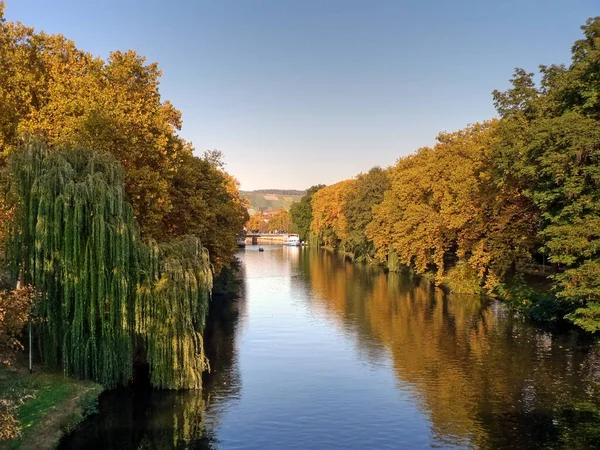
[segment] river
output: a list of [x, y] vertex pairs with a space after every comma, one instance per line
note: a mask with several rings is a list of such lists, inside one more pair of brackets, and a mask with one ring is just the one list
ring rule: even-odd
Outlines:
[[389, 274], [377, 269], [353, 265], [326, 251], [266, 245], [262, 253], [253, 246], [239, 253], [242, 262], [240, 296], [234, 304], [237, 311], [212, 311], [206, 331], [206, 345], [212, 368], [202, 392], [161, 392], [139, 389], [110, 391], [101, 396], [99, 413], [90, 417], [77, 431], [63, 439], [60, 448], [143, 449], [195, 448], [250, 449], [371, 449], [474, 448], [483, 449], [600, 448], [600, 349], [574, 331], [553, 331], [540, 329], [495, 301], [471, 296], [447, 294], [414, 277]]

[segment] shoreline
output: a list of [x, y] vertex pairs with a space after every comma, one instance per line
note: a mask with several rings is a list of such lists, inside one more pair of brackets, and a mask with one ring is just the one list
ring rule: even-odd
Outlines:
[[5, 408], [0, 413], [15, 420], [5, 420], [0, 425], [0, 431], [9, 434], [19, 433], [11, 439], [0, 441], [0, 449], [38, 449], [55, 448], [62, 437], [71, 432], [87, 417], [97, 411], [98, 397], [104, 391], [104, 387], [94, 382], [74, 379], [57, 372], [50, 372], [39, 366], [35, 368], [33, 373], [29, 374], [27, 369], [17, 364], [14, 368], [0, 363], [0, 400], [4, 401]]
[[453, 279], [451, 269], [444, 274], [443, 281], [437, 285], [435, 281], [435, 276], [431, 271], [420, 274], [410, 267], [401, 264], [396, 270], [391, 270], [388, 265], [375, 261], [371, 262], [363, 261], [357, 262], [353, 254], [330, 246], [320, 245], [313, 248], [335, 254], [354, 265], [365, 265], [375, 268], [379, 268], [388, 273], [407, 273], [427, 281], [433, 286], [443, 290], [447, 294], [454, 294], [483, 296], [497, 300], [512, 310], [524, 315], [530, 320], [539, 326], [548, 327], [572, 327], [586, 335], [593, 336], [582, 328], [575, 326], [563, 317], [567, 312], [554, 296], [551, 291], [551, 283], [547, 275], [536, 272], [523, 273], [522, 283], [504, 283], [494, 292], [487, 292], [479, 285], [474, 289], [473, 280], [463, 279]]

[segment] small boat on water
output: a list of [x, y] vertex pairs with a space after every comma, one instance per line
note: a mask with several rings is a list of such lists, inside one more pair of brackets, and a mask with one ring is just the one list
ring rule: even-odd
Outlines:
[[289, 234], [285, 236], [284, 241], [284, 245], [291, 246], [301, 246], [301, 242], [298, 234]]

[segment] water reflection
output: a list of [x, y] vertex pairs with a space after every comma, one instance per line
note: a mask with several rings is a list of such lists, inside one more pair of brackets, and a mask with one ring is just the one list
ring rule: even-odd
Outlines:
[[[205, 333], [206, 352], [211, 364], [211, 372], [203, 379], [204, 391], [157, 391], [145, 388], [120, 389], [104, 393], [100, 399], [100, 413], [92, 416], [74, 433], [63, 439], [59, 448], [64, 449], [196, 449], [210, 449], [219, 447], [216, 433], [225, 410], [234, 404], [240, 394], [241, 382], [236, 360], [235, 334], [239, 316], [244, 314], [245, 304], [243, 300], [245, 287], [242, 282], [239, 287], [240, 298], [233, 302], [229, 299], [213, 299]], [[242, 267], [242, 281], [244, 272]]]
[[404, 276], [355, 266], [330, 253], [303, 253], [300, 264], [315, 294], [313, 307], [330, 313], [371, 357], [377, 359], [389, 349], [399, 384], [408, 385], [418, 394], [421, 407], [431, 419], [434, 436], [439, 443], [482, 448], [600, 448], [600, 392], [599, 351], [576, 333], [555, 333], [541, 331], [496, 303], [471, 296], [449, 295], [427, 283]]
[[600, 448], [600, 355], [597, 348], [575, 333], [543, 331], [494, 302], [470, 296], [449, 295], [417, 279], [351, 264], [330, 253], [280, 246], [264, 246], [264, 253], [251, 245], [241, 254], [243, 282], [238, 303], [214, 302], [231, 308], [212, 308], [206, 331], [206, 341], [212, 372], [206, 379], [204, 392], [113, 391], [102, 396], [101, 413], [87, 420], [80, 430], [63, 441], [61, 448], [144, 449], [195, 448], [259, 449], [352, 448], [541, 448], [555, 449]]

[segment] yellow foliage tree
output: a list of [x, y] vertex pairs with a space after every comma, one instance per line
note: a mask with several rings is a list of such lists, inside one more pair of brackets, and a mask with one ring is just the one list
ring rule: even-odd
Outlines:
[[[162, 242], [178, 235], [197, 234], [211, 252], [211, 259], [217, 271], [231, 262], [236, 248], [235, 237], [241, 230], [247, 216], [238, 194], [237, 182], [219, 166], [193, 155], [193, 146], [178, 135], [182, 124], [181, 113], [168, 101], [162, 100], [158, 87], [161, 74], [157, 63], [147, 63], [144, 57], [131, 50], [112, 52], [105, 61], [77, 48], [74, 42], [61, 35], [51, 35], [17, 23], [4, 20], [4, 3], [0, 2], [0, 133], [0, 168], [6, 164], [7, 155], [18, 148], [24, 136], [35, 135], [48, 144], [50, 148], [88, 148], [113, 154], [125, 168], [126, 189], [143, 236]], [[221, 155], [216, 151], [217, 164]], [[3, 217], [0, 203], [0, 222]], [[187, 195], [183, 196], [180, 191], [185, 190]]]
[[275, 211], [269, 220], [268, 227], [269, 232], [288, 232], [291, 224], [291, 217], [289, 212], [286, 209], [282, 208], [276, 211]]
[[28, 320], [30, 311], [35, 297], [35, 290], [30, 286], [10, 291], [0, 292], [0, 362], [4, 364], [10, 364], [13, 357], [16, 352], [24, 348], [22, 344], [19, 340], [21, 334]]
[[342, 247], [347, 238], [347, 221], [344, 211], [347, 196], [355, 184], [355, 180], [346, 180], [321, 189], [314, 194], [312, 198], [312, 209], [313, 219], [311, 225], [311, 232], [318, 236], [319, 240], [323, 245], [337, 248]]
[[392, 251], [399, 257], [401, 263], [412, 267], [419, 273], [434, 271], [438, 282], [442, 282], [446, 269], [457, 264], [468, 264], [461, 276], [471, 275], [492, 290], [507, 272], [530, 258], [530, 251], [535, 240], [536, 215], [529, 203], [516, 192], [505, 186], [498, 186], [494, 179], [494, 165], [492, 157], [497, 120], [481, 124], [476, 124], [454, 133], [443, 133], [438, 136], [438, 143], [432, 148], [422, 148], [416, 154], [400, 159], [391, 172], [391, 190], [386, 193], [383, 202], [374, 208], [374, 217], [367, 229], [368, 236], [373, 240], [379, 256], [384, 261]]
[[268, 224], [265, 220], [263, 216], [257, 214], [250, 217], [246, 224], [246, 228], [248, 231], [259, 232], [264, 232], [268, 231]]

